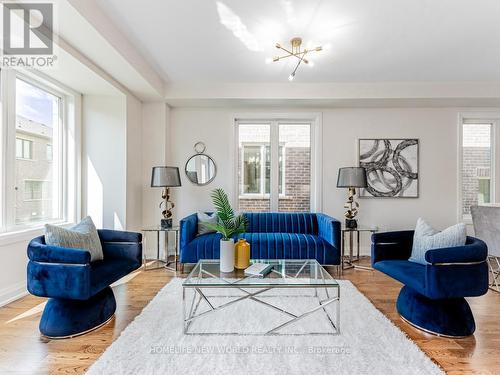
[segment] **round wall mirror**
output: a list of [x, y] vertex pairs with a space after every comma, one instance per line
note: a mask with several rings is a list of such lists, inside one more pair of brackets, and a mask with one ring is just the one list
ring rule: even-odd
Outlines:
[[188, 179], [194, 184], [199, 186], [208, 184], [213, 181], [216, 175], [216, 166], [214, 160], [209, 156], [205, 154], [200, 153], [190, 157], [187, 162], [185, 168], [185, 172]]

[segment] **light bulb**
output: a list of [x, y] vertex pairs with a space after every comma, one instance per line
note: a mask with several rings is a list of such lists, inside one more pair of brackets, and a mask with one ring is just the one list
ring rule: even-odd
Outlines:
[[308, 66], [311, 67], [315, 66], [314, 65], [314, 62], [310, 60], [308, 62]]
[[265, 59], [265, 63], [268, 64], [272, 63], [273, 61], [273, 59], [268, 57], [268, 58]]
[[288, 79], [289, 81], [293, 81], [294, 79], [295, 73], [293, 73], [289, 75]]

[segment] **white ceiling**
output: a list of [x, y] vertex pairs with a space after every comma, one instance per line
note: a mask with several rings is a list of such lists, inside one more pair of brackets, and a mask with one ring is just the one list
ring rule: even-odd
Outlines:
[[495, 0], [280, 0], [98, 0], [99, 5], [167, 81], [178, 83], [205, 82], [285, 82], [292, 67], [292, 62], [265, 64], [265, 58], [276, 55], [275, 42], [286, 43], [291, 37], [300, 36], [307, 42], [325, 45], [327, 49], [317, 54], [314, 67], [302, 66], [297, 75], [296, 82], [428, 82], [500, 81], [500, 1]]
[[[105, 73], [105, 80], [115, 80], [114, 84], [119, 83], [120, 89], [125, 87], [137, 97], [149, 99], [157, 99], [163, 95], [163, 80], [160, 84], [160, 90], [148, 76], [143, 74], [145, 65], [136, 59], [134, 65], [128, 60], [129, 54], [124, 53], [128, 47], [126, 39], [110, 25], [110, 21], [93, 0], [56, 0], [56, 28], [60, 38], [74, 48], [77, 53], [81, 55], [76, 58], [80, 60], [90, 60], [91, 69], [100, 70], [99, 74]], [[87, 87], [93, 87], [87, 80], [87, 75], [74, 74], [68, 67], [67, 74], [73, 73], [72, 82], [75, 88], [79, 85]], [[114, 44], [119, 43], [121, 48], [116, 48]], [[101, 32], [105, 27], [106, 33]]]

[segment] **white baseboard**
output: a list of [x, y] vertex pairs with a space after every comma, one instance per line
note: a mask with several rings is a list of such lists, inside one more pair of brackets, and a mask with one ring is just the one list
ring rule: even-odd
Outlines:
[[2, 289], [0, 291], [0, 307], [10, 303], [27, 295], [28, 293], [25, 282], [21, 282]]

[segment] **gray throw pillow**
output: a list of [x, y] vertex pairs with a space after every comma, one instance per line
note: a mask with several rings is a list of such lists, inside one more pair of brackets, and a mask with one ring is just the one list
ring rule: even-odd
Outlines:
[[418, 218], [415, 230], [411, 255], [409, 261], [425, 265], [429, 264], [425, 259], [425, 255], [428, 250], [435, 249], [461, 246], [465, 245], [467, 236], [466, 231], [466, 227], [464, 223], [460, 223], [450, 227], [440, 232], [433, 228], [421, 218]]
[[207, 214], [202, 212], [198, 212], [197, 214], [198, 220], [198, 235], [208, 234], [211, 233], [215, 233], [215, 231], [207, 227], [204, 223], [217, 224], [218, 220], [217, 213]]
[[103, 253], [101, 243], [95, 226], [91, 218], [88, 216], [81, 221], [81, 222], [69, 229], [61, 228], [61, 227], [48, 224], [45, 225], [45, 241], [47, 245], [69, 248], [88, 250], [90, 253], [91, 261], [102, 260], [103, 258]]

